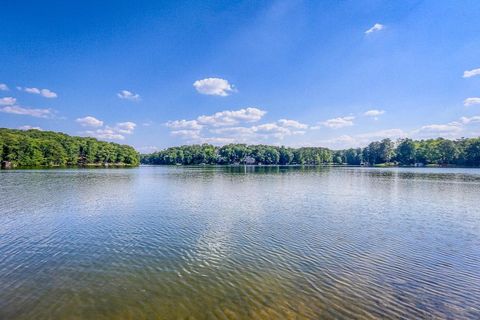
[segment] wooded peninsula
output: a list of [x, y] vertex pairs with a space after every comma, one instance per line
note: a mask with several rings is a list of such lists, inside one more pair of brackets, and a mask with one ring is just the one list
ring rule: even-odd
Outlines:
[[3, 168], [28, 167], [48, 167], [71, 166], [138, 166], [139, 162], [139, 154], [133, 147], [109, 142], [98, 141], [97, 139], [86, 137], [75, 137], [60, 133], [48, 131], [42, 131], [33, 129], [29, 130], [20, 130], [0, 128], [0, 161]]
[[281, 146], [234, 144], [230, 144], [219, 147], [208, 144], [172, 147], [154, 153], [140, 155], [133, 147], [110, 142], [105, 142], [89, 137], [76, 137], [57, 132], [34, 130], [21, 130], [0, 128], [0, 161], [3, 168], [78, 166], [136, 166], [140, 164], [165, 165], [227, 165], [240, 164], [263, 165], [327, 165], [408, 166], [480, 166], [480, 138], [464, 138], [456, 140], [450, 140], [442, 138], [423, 140], [401, 139], [395, 142], [389, 139], [373, 142], [363, 148], [354, 148], [343, 150], [333, 150], [321, 147], [309, 147], [293, 148]]

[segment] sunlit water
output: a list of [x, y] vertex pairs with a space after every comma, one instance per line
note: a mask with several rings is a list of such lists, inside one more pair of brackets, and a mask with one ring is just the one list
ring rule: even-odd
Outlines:
[[142, 167], [135, 169], [57, 170], [0, 171], [0, 319], [320, 319], [427, 318], [480, 319], [480, 169], [391, 169], [345, 168]]

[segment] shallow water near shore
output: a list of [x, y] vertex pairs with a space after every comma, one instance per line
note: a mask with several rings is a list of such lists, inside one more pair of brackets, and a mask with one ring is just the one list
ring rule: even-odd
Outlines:
[[84, 169], [16, 170], [0, 172], [0, 319], [320, 319], [431, 318], [480, 319], [480, 169], [450, 168], [252, 167], [187, 167], [145, 166], [131, 169]]

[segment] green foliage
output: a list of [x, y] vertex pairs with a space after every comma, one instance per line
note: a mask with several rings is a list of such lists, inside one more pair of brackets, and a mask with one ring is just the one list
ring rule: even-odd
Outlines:
[[252, 157], [256, 164], [274, 165], [279, 164], [283, 165], [298, 164], [327, 164], [332, 162], [332, 151], [325, 148], [305, 148], [295, 149], [283, 147], [260, 145], [231, 144], [220, 147], [217, 147], [207, 144], [195, 145], [174, 147], [154, 153], [141, 156], [141, 163], [148, 164], [180, 164], [187, 165], [210, 164], [239, 164], [244, 163], [247, 157]]
[[401, 139], [395, 143], [389, 139], [373, 142], [364, 148], [360, 148], [334, 151], [326, 148], [316, 147], [292, 148], [263, 145], [229, 144], [221, 147], [216, 147], [208, 144], [173, 147], [154, 153], [141, 156], [141, 163], [148, 164], [178, 164], [187, 165], [210, 164], [244, 164], [247, 157], [253, 158], [256, 164], [273, 165], [317, 165], [328, 164], [369, 165], [373, 166], [384, 165], [413, 165], [418, 162], [427, 165], [447, 165], [480, 166], [480, 138], [468, 139], [462, 139], [455, 141], [439, 138], [435, 139], [416, 141], [409, 139]]
[[131, 147], [126, 145], [122, 145], [100, 141], [92, 138], [74, 137], [61, 133], [47, 131], [31, 130], [26, 131], [10, 129], [0, 128], [0, 161], [10, 161], [15, 166], [19, 167], [52, 166], [101, 165], [108, 164], [136, 166], [139, 164], [139, 154]]

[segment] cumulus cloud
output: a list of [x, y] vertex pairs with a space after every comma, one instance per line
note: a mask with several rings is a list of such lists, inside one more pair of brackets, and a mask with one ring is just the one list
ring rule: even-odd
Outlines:
[[103, 121], [91, 116], [87, 116], [82, 118], [76, 118], [78, 119], [74, 120], [82, 126], [89, 127], [99, 127], [103, 126]]
[[26, 92], [32, 94], [37, 94], [43, 97], [48, 98], [57, 98], [58, 95], [54, 92], [48, 89], [41, 89], [33, 87], [29, 88], [29, 87], [22, 88], [24, 87], [17, 87], [18, 90]]
[[99, 129], [92, 131], [85, 131], [85, 134], [89, 136], [101, 139], [108, 140], [123, 140], [126, 138], [111, 128], [102, 128], [104, 129]]
[[191, 129], [198, 130], [202, 129], [203, 126], [199, 124], [197, 120], [176, 120], [174, 121], [169, 121], [165, 124], [168, 128], [177, 129]]
[[461, 117], [460, 120], [462, 124], [479, 123], [480, 121], [480, 116], [473, 116], [471, 117]]
[[185, 139], [196, 139], [200, 138], [200, 131], [198, 130], [175, 130], [170, 132], [172, 136], [179, 137]]
[[51, 109], [44, 109], [26, 108], [16, 105], [10, 105], [12, 106], [8, 106], [2, 107], [0, 108], [0, 112], [1, 112], [20, 115], [26, 115], [34, 117], [43, 118], [49, 118], [53, 116], [53, 113]]
[[130, 91], [126, 90], [122, 90], [116, 95], [121, 99], [123, 99], [133, 101], [139, 101], [140, 99], [140, 95]]
[[4, 98], [0, 98], [0, 105], [12, 105], [16, 104], [16, 98], [10, 97], [2, 97]]
[[345, 117], [339, 117], [331, 119], [325, 121], [320, 123], [320, 125], [330, 128], [337, 129], [354, 125], [353, 120], [356, 118], [353, 116], [349, 116]]
[[464, 71], [463, 76], [463, 78], [468, 78], [480, 75], [480, 68], [475, 69], [469, 70]]
[[205, 78], [207, 79], [198, 80], [193, 83], [193, 85], [197, 91], [201, 94], [210, 95], [224, 96], [228, 96], [231, 92], [235, 91], [234, 87], [227, 80], [219, 78]]
[[290, 128], [301, 129], [308, 129], [308, 125], [306, 124], [301, 123], [295, 120], [281, 119], [277, 121], [281, 126]]
[[408, 133], [398, 128], [389, 129], [358, 134], [352, 135], [343, 135], [330, 139], [324, 140], [320, 140], [317, 144], [336, 149], [351, 148], [365, 146], [373, 141], [377, 141], [382, 139], [387, 138], [394, 140], [408, 136]]
[[364, 113], [364, 116], [375, 117], [377, 117], [384, 114], [386, 112], [383, 110], [371, 109], [373, 110], [369, 110]]
[[3, 83], [0, 83], [0, 91], [9, 91], [9, 89], [7, 85]]
[[471, 97], [469, 98], [468, 98], [464, 100], [464, 104], [465, 106], [469, 106], [477, 104], [480, 104], [480, 97]]
[[242, 121], [249, 122], [255, 122], [260, 120], [266, 113], [266, 111], [258, 109], [259, 108], [250, 107], [248, 108], [232, 111], [228, 110], [219, 112], [209, 116], [203, 115], [197, 118], [197, 121], [201, 124], [216, 126], [228, 126], [237, 124]]
[[460, 126], [455, 123], [451, 123], [453, 124], [434, 124], [422, 126], [419, 130], [421, 132], [427, 132], [440, 133], [445, 133], [458, 132], [462, 130]]
[[85, 127], [99, 128], [95, 130], [89, 130], [82, 132], [83, 134], [97, 138], [107, 140], [125, 140], [125, 134], [133, 134], [134, 130], [137, 126], [136, 123], [130, 121], [117, 123], [113, 126], [105, 125], [104, 127], [104, 122], [92, 116], [88, 116], [76, 119], [76, 122]]
[[127, 134], [131, 134], [133, 133], [136, 126], [136, 124], [128, 121], [129, 122], [125, 122], [117, 123], [114, 129], [116, 131], [120, 133]]
[[371, 28], [365, 31], [365, 34], [370, 34], [374, 32], [377, 32], [384, 29], [385, 27], [385, 26], [379, 23], [375, 23]]
[[24, 126], [17, 127], [19, 128], [17, 129], [24, 130], [33, 130], [31, 129], [36, 130], [43, 131], [43, 129], [37, 126], [24, 125]]

